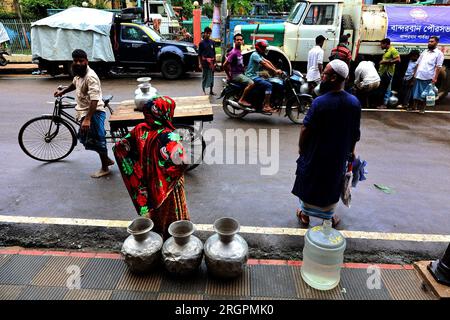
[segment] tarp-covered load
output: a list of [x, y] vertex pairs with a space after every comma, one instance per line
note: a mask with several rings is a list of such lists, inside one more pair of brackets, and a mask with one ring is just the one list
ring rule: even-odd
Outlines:
[[0, 23], [0, 44], [4, 42], [10, 41], [10, 39], [8, 35], [6, 30], [1, 22]]
[[42, 58], [51, 61], [63, 61], [72, 60], [71, 54], [74, 49], [83, 49], [87, 53], [89, 61], [100, 61], [111, 62], [115, 61], [114, 55], [110, 39], [110, 34], [114, 13], [100, 10], [85, 8], [73, 7], [56, 14], [37, 21], [32, 24], [31, 34], [32, 52], [33, 59], [38, 58]]

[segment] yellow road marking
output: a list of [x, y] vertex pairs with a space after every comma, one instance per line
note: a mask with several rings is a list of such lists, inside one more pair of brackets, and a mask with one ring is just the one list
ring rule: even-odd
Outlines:
[[[125, 228], [129, 225], [130, 221], [116, 220], [89, 219], [67, 218], [36, 217], [16, 216], [10, 216], [0, 215], [0, 223], [17, 223], [40, 224], [65, 225], [90, 226], [99, 227]], [[428, 234], [392, 233], [376, 232], [352, 231], [340, 230], [345, 237], [349, 239], [363, 239], [374, 240], [397, 241], [428, 242], [450, 242], [450, 235]], [[265, 227], [241, 226], [240, 233], [274, 235], [304, 236], [308, 230], [297, 228]], [[197, 231], [213, 231], [213, 226], [210, 224], [195, 224]]]

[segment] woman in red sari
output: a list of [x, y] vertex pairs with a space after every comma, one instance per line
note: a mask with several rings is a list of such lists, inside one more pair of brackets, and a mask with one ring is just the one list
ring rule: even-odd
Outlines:
[[120, 141], [115, 144], [113, 151], [127, 189], [138, 214], [151, 219], [154, 223], [154, 231], [160, 233], [164, 239], [168, 238], [168, 228], [171, 223], [178, 220], [189, 220], [189, 215], [186, 203], [184, 188], [184, 172], [187, 166], [184, 162], [185, 158], [185, 152], [181, 144], [181, 138], [176, 132], [172, 122], [175, 106], [175, 101], [168, 96], [154, 98], [146, 104], [143, 111], [146, 121], [138, 125]]

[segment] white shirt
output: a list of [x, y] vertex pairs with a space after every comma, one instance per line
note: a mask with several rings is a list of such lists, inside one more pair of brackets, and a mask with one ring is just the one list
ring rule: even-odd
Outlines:
[[361, 84], [362, 86], [366, 86], [380, 81], [380, 77], [377, 71], [373, 62], [371, 61], [361, 61], [355, 70], [355, 83], [356, 85]]
[[420, 56], [418, 60], [418, 65], [415, 77], [420, 80], [433, 80], [435, 73], [435, 67], [442, 67], [444, 59], [444, 55], [439, 49], [435, 48], [435, 49], [431, 51], [428, 49], [423, 52]]
[[319, 46], [315, 46], [309, 51], [308, 55], [307, 72], [307, 76], [306, 74], [307, 81], [313, 81], [320, 80], [321, 75], [318, 66], [318, 64], [323, 64], [323, 62], [324, 50]]
[[91, 100], [98, 100], [97, 109], [95, 110], [105, 112], [104, 103], [102, 99], [102, 94], [100, 81], [96, 73], [88, 65], [86, 75], [82, 78], [78, 76], [74, 76], [73, 83], [76, 87], [76, 100], [77, 104], [75, 108], [76, 112], [76, 119], [78, 120], [87, 115], [90, 105]]

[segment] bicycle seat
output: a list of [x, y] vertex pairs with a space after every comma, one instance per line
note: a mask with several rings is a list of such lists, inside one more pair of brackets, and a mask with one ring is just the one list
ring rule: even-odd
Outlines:
[[113, 96], [114, 95], [106, 95], [108, 96], [104, 96], [102, 99], [105, 104], [107, 104], [112, 100]]

